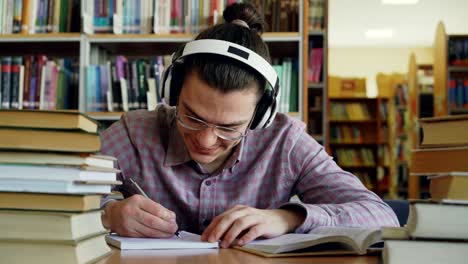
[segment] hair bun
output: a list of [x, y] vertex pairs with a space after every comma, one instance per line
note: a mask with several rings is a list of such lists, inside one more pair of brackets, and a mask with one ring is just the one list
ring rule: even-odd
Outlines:
[[246, 22], [251, 30], [255, 31], [259, 34], [263, 34], [265, 27], [266, 29], [266, 24], [262, 16], [258, 13], [256, 9], [252, 4], [248, 3], [235, 3], [226, 7], [223, 13], [223, 17], [226, 23], [231, 23], [233, 20], [238, 19]]

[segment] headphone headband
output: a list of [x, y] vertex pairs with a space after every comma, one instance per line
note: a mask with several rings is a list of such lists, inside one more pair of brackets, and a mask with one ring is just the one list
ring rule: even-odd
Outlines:
[[279, 80], [275, 70], [273, 68], [264, 58], [246, 47], [227, 41], [215, 39], [202, 39], [189, 42], [185, 45], [181, 55], [177, 59], [190, 55], [203, 53], [216, 54], [226, 56], [245, 63], [261, 74], [274, 90], [275, 96], [278, 90], [277, 87]]

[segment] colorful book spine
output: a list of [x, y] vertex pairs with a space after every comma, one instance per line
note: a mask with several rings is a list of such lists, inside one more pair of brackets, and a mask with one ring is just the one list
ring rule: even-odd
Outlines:
[[13, 33], [20, 33], [21, 31], [22, 22], [23, 0], [14, 0], [14, 5], [13, 24]]
[[12, 58], [11, 73], [11, 92], [10, 96], [11, 96], [10, 108], [13, 109], [18, 109], [19, 107], [19, 100], [20, 94], [19, 96], [20, 84], [20, 69], [23, 63], [23, 59], [21, 56], [17, 56]]
[[8, 56], [1, 58], [1, 86], [2, 90], [1, 93], [2, 94], [1, 99], [1, 108], [4, 109], [8, 109], [10, 108], [11, 96], [11, 75], [12, 57]]

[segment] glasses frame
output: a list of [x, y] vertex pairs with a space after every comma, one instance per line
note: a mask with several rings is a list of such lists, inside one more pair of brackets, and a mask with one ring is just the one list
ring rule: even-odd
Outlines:
[[[209, 128], [213, 129], [213, 133], [219, 138], [223, 140], [230, 141], [236, 141], [240, 140], [245, 137], [246, 137], [246, 133], [244, 133], [236, 129], [231, 128], [212, 124], [192, 116], [184, 114], [180, 114], [177, 108], [176, 110], [176, 118], [180, 125], [181, 125], [185, 128], [194, 131], [201, 131], [205, 129]], [[195, 128], [187, 124], [182, 121], [181, 116], [183, 116], [199, 123], [203, 125], [205, 127], [201, 128]], [[234, 132], [239, 134], [239, 137], [234, 138], [230, 138], [219, 134], [218, 129], [221, 129]]]

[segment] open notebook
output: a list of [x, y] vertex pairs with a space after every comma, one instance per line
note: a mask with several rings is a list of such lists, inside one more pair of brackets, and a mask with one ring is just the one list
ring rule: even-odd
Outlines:
[[218, 248], [219, 246], [218, 242], [211, 243], [207, 242], [202, 242], [199, 235], [188, 232], [182, 231], [180, 233], [180, 237], [174, 236], [170, 238], [139, 238], [123, 237], [113, 234], [106, 236], [106, 242], [111, 245], [124, 250], [149, 249], [197, 249]]
[[353, 254], [362, 255], [376, 250], [370, 249], [371, 245], [381, 241], [381, 234], [378, 228], [373, 229], [342, 227], [317, 227], [307, 234], [285, 234], [275, 238], [267, 239], [261, 239], [253, 241], [241, 247], [235, 246], [235, 248], [265, 257], [280, 257], [295, 256], [318, 255]]

